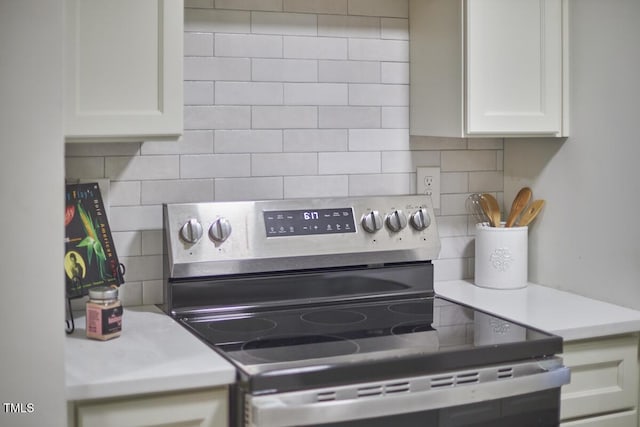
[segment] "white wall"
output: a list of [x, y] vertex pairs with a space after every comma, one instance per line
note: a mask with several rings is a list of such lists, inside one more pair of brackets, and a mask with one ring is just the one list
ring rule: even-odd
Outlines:
[[66, 177], [71, 178], [110, 178], [110, 223], [119, 257], [126, 266], [126, 284], [121, 289], [124, 304], [161, 303], [162, 291], [161, 203], [361, 195], [414, 193], [417, 166], [440, 166], [442, 171], [442, 196], [438, 222], [443, 248], [436, 272], [437, 279], [456, 279], [472, 276], [473, 234], [463, 202], [470, 191], [490, 191], [502, 198], [502, 139], [476, 140], [409, 137], [409, 43], [408, 0], [256, 1], [222, 0], [186, 0], [185, 5], [185, 133], [179, 142], [150, 141], [134, 144], [66, 144]]
[[[0, 180], [2, 239], [0, 257], [2, 276], [0, 283], [0, 426], [66, 426], [66, 407], [64, 393], [64, 287], [63, 270], [64, 150], [62, 125], [63, 27], [64, 4], [62, 0], [46, 0], [0, 1]], [[5, 403], [21, 404], [25, 413], [7, 413]]]
[[640, 3], [636, 0], [579, 0], [570, 3], [570, 49], [571, 135], [566, 141], [546, 140], [508, 140], [505, 144], [505, 197], [508, 201], [522, 184], [532, 183], [535, 198], [546, 198], [549, 204], [530, 232], [530, 280], [547, 285], [630, 307], [640, 310], [640, 132], [640, 47]]

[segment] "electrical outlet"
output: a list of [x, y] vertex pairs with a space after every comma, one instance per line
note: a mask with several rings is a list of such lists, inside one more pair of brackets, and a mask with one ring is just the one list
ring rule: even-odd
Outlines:
[[431, 197], [434, 209], [440, 209], [440, 167], [417, 167], [417, 183], [416, 190], [417, 194], [425, 194]]

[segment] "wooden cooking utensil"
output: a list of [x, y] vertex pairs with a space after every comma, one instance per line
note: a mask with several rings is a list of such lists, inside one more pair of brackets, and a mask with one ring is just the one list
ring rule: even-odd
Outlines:
[[528, 187], [523, 187], [517, 194], [512, 203], [511, 209], [505, 224], [505, 227], [512, 227], [515, 223], [517, 219], [520, 214], [528, 204], [532, 196], [532, 190]]
[[534, 200], [531, 204], [522, 214], [518, 222], [518, 226], [526, 226], [532, 222], [536, 217], [542, 209], [545, 203], [545, 200], [540, 199], [538, 200]]
[[491, 226], [495, 227], [499, 227], [501, 224], [501, 215], [499, 205], [495, 197], [487, 193], [483, 193], [481, 199], [481, 205], [483, 209], [489, 218]]

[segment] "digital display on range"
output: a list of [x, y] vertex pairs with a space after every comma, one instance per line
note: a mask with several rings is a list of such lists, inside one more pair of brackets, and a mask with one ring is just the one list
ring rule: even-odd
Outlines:
[[350, 206], [349, 208], [316, 209], [302, 210], [268, 211], [263, 212], [264, 219], [267, 237], [294, 236], [325, 234], [350, 233], [356, 232], [353, 210]]

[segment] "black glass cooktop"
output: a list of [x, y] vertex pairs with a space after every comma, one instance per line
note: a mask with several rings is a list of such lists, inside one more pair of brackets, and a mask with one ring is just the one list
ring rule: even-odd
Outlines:
[[249, 390], [284, 390], [358, 381], [371, 381], [389, 376], [407, 376], [552, 355], [563, 351], [561, 338], [502, 319], [438, 297], [424, 297], [380, 302], [338, 303], [312, 307], [260, 311], [258, 312], [194, 317], [182, 320], [183, 324], [204, 341], [213, 347], [238, 367], [240, 380], [247, 382]]

